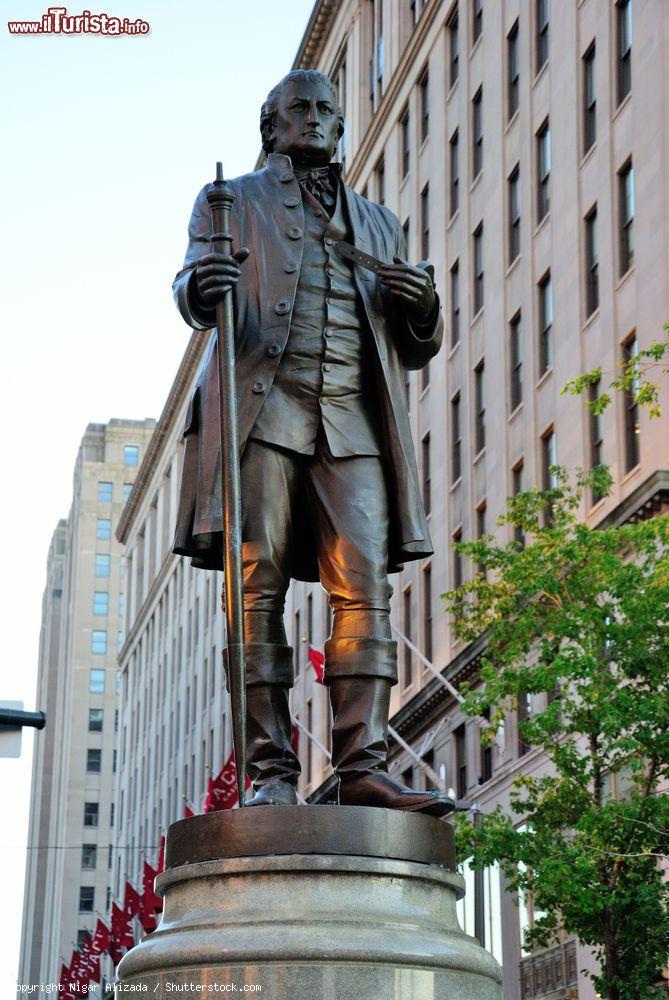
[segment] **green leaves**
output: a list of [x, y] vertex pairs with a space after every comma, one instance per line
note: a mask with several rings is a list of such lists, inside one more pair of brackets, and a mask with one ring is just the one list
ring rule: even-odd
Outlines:
[[[516, 776], [507, 815], [499, 807], [475, 829], [467, 818], [457, 818], [457, 840], [461, 856], [472, 856], [477, 866], [499, 862], [514, 889], [531, 894], [535, 907], [545, 913], [531, 934], [534, 945], [547, 945], [560, 927], [593, 947], [602, 961], [602, 973], [593, 978], [600, 995], [623, 1000], [651, 997], [669, 946], [669, 898], [657, 864], [669, 846], [669, 798], [659, 790], [669, 776], [669, 523], [664, 517], [594, 531], [579, 519], [585, 491], [595, 486], [605, 494], [611, 486], [608, 470], [577, 474], [574, 485], [563, 468], [553, 469], [555, 488], [545, 493], [533, 489], [510, 499], [496, 535], [458, 545], [459, 550], [484, 570], [460, 588], [442, 596], [458, 637], [470, 642], [484, 634], [487, 640], [478, 685], [465, 688], [465, 710], [474, 716], [489, 712], [490, 733], [519, 700], [531, 695], [532, 711], [519, 725], [523, 740], [543, 750], [548, 765], [538, 774]], [[526, 535], [526, 546], [503, 538], [519, 527]]]
[[[635, 403], [647, 410], [651, 419], [662, 416], [659, 404], [659, 384], [669, 371], [669, 324], [665, 324], [663, 328], [666, 336], [664, 340], [653, 343], [647, 348], [639, 350], [636, 356], [621, 361], [618, 367], [607, 375], [611, 378], [608, 386], [611, 390], [631, 395]], [[586, 373], [569, 380], [560, 392], [575, 396], [589, 393], [590, 387], [598, 384], [604, 374], [600, 366]], [[601, 414], [611, 404], [612, 398], [609, 393], [603, 392], [586, 401], [586, 406], [594, 414]]]

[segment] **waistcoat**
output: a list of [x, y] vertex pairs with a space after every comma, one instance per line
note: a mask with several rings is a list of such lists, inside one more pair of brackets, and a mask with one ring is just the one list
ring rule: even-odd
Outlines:
[[312, 195], [302, 190], [305, 222], [303, 256], [291, 318], [290, 333], [272, 386], [249, 437], [303, 454], [312, 455], [321, 424], [333, 456], [380, 455], [375, 419], [376, 406], [373, 347], [369, 327], [351, 269], [334, 251], [334, 244], [348, 235], [340, 190], [332, 219]]

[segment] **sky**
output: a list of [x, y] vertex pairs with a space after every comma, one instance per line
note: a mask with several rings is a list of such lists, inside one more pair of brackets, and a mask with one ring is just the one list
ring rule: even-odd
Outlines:
[[[0, 28], [0, 137], [0, 215], [4, 229], [0, 244], [0, 421], [4, 467], [0, 485], [0, 523], [4, 530], [0, 566], [1, 661], [0, 700], [19, 700], [34, 711], [41, 604], [49, 542], [58, 520], [69, 512], [75, 457], [87, 423], [119, 418], [158, 417], [190, 334], [175, 310], [170, 282], [182, 263], [191, 206], [201, 186], [214, 177], [216, 160], [222, 159], [227, 177], [252, 170], [259, 151], [258, 117], [262, 99], [292, 64], [314, 0], [192, 0], [114, 0], [101, 6], [107, 14], [149, 21], [150, 33], [140, 36], [103, 37], [91, 35], [15, 36], [8, 33], [6, 20], [39, 20], [50, 4], [32, 0], [5, 0]], [[4, 892], [0, 916], [0, 1000], [16, 996], [32, 757], [34, 731], [25, 730], [21, 759], [0, 759], [0, 790], [4, 807], [0, 835], [0, 874]], [[68, 5], [68, 14], [101, 11], [94, 1]]]

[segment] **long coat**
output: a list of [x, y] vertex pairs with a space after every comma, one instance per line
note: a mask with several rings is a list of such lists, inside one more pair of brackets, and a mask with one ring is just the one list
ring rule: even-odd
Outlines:
[[[290, 332], [291, 312], [300, 271], [304, 226], [301, 191], [288, 156], [271, 153], [264, 168], [229, 182], [235, 196], [231, 219], [234, 248], [248, 246], [251, 252], [233, 292], [239, 441], [241, 452], [273, 382]], [[443, 333], [441, 313], [432, 328], [415, 331], [373, 273], [355, 265], [355, 279], [373, 337], [377, 362], [377, 396], [386, 462], [390, 507], [388, 572], [397, 572], [405, 561], [430, 555], [433, 550], [421, 497], [405, 394], [405, 369], [422, 369], [440, 349]], [[173, 551], [191, 557], [196, 567], [222, 569], [222, 502], [216, 333], [211, 336], [191, 400], [184, 429], [185, 452]], [[387, 208], [373, 203], [341, 184], [353, 243], [371, 255], [391, 263], [394, 255], [406, 258], [406, 243], [400, 222]], [[188, 296], [188, 284], [198, 259], [210, 251], [211, 215], [206, 198], [207, 184], [196, 199], [189, 227], [189, 243], [184, 265], [173, 283], [174, 298], [185, 321], [195, 329], [206, 330], [214, 325], [214, 313], [194, 316]], [[306, 523], [294, 555], [291, 576], [300, 580], [318, 581], [316, 543]]]

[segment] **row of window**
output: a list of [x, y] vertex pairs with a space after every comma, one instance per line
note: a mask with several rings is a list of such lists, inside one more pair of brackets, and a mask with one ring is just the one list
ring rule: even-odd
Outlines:
[[[113, 482], [107, 481], [98, 481], [98, 502], [103, 503], [109, 503], [113, 502], [114, 486]], [[123, 483], [123, 503], [126, 503], [130, 495], [133, 483]], [[133, 462], [126, 462], [125, 465], [138, 465], [137, 460]]]
[[[618, 107], [631, 91], [632, 0], [620, 0], [617, 4], [616, 69], [616, 98]], [[594, 39], [582, 57], [582, 150], [584, 156], [596, 142], [596, 47]], [[520, 87], [520, 27], [517, 19], [507, 35], [507, 119], [511, 119], [519, 109]], [[550, 133], [546, 121], [538, 133], [538, 223], [549, 210], [548, 175], [550, 171]], [[483, 168], [483, 89], [480, 85], [472, 99], [472, 119], [471, 180], [475, 180]], [[535, 72], [539, 73], [548, 60], [549, 44], [549, 0], [535, 0]], [[447, 24], [449, 40], [449, 85], [454, 87], [459, 75], [459, 17], [457, 6]], [[419, 142], [424, 142], [429, 133], [429, 74], [426, 68], [419, 77]], [[400, 133], [401, 177], [408, 175], [411, 159], [411, 124], [409, 107], [400, 114]], [[458, 159], [458, 129], [450, 139], [451, 191], [451, 217], [457, 209], [459, 176]], [[472, 44], [476, 43], [481, 33], [483, 12], [482, 0], [476, 0], [472, 15]], [[376, 166], [378, 202], [384, 203], [383, 178], [384, 166], [383, 157]]]
[[[89, 708], [88, 732], [100, 733], [103, 731], [104, 717], [104, 710], [101, 708]], [[114, 732], [118, 732], [118, 720], [119, 714], [118, 709], [115, 709], [114, 724]]]
[[[91, 635], [91, 650], [94, 655], [103, 655], [107, 653], [108, 646], [107, 639], [108, 634], [106, 630], [94, 629]], [[117, 633], [117, 652], [120, 652], [123, 645], [124, 637], [123, 631], [119, 630]]]
[[[93, 597], [93, 614], [97, 616], [106, 616], [109, 612], [109, 591], [95, 591]], [[125, 594], [119, 594], [119, 615], [122, 620], [125, 610]]]

